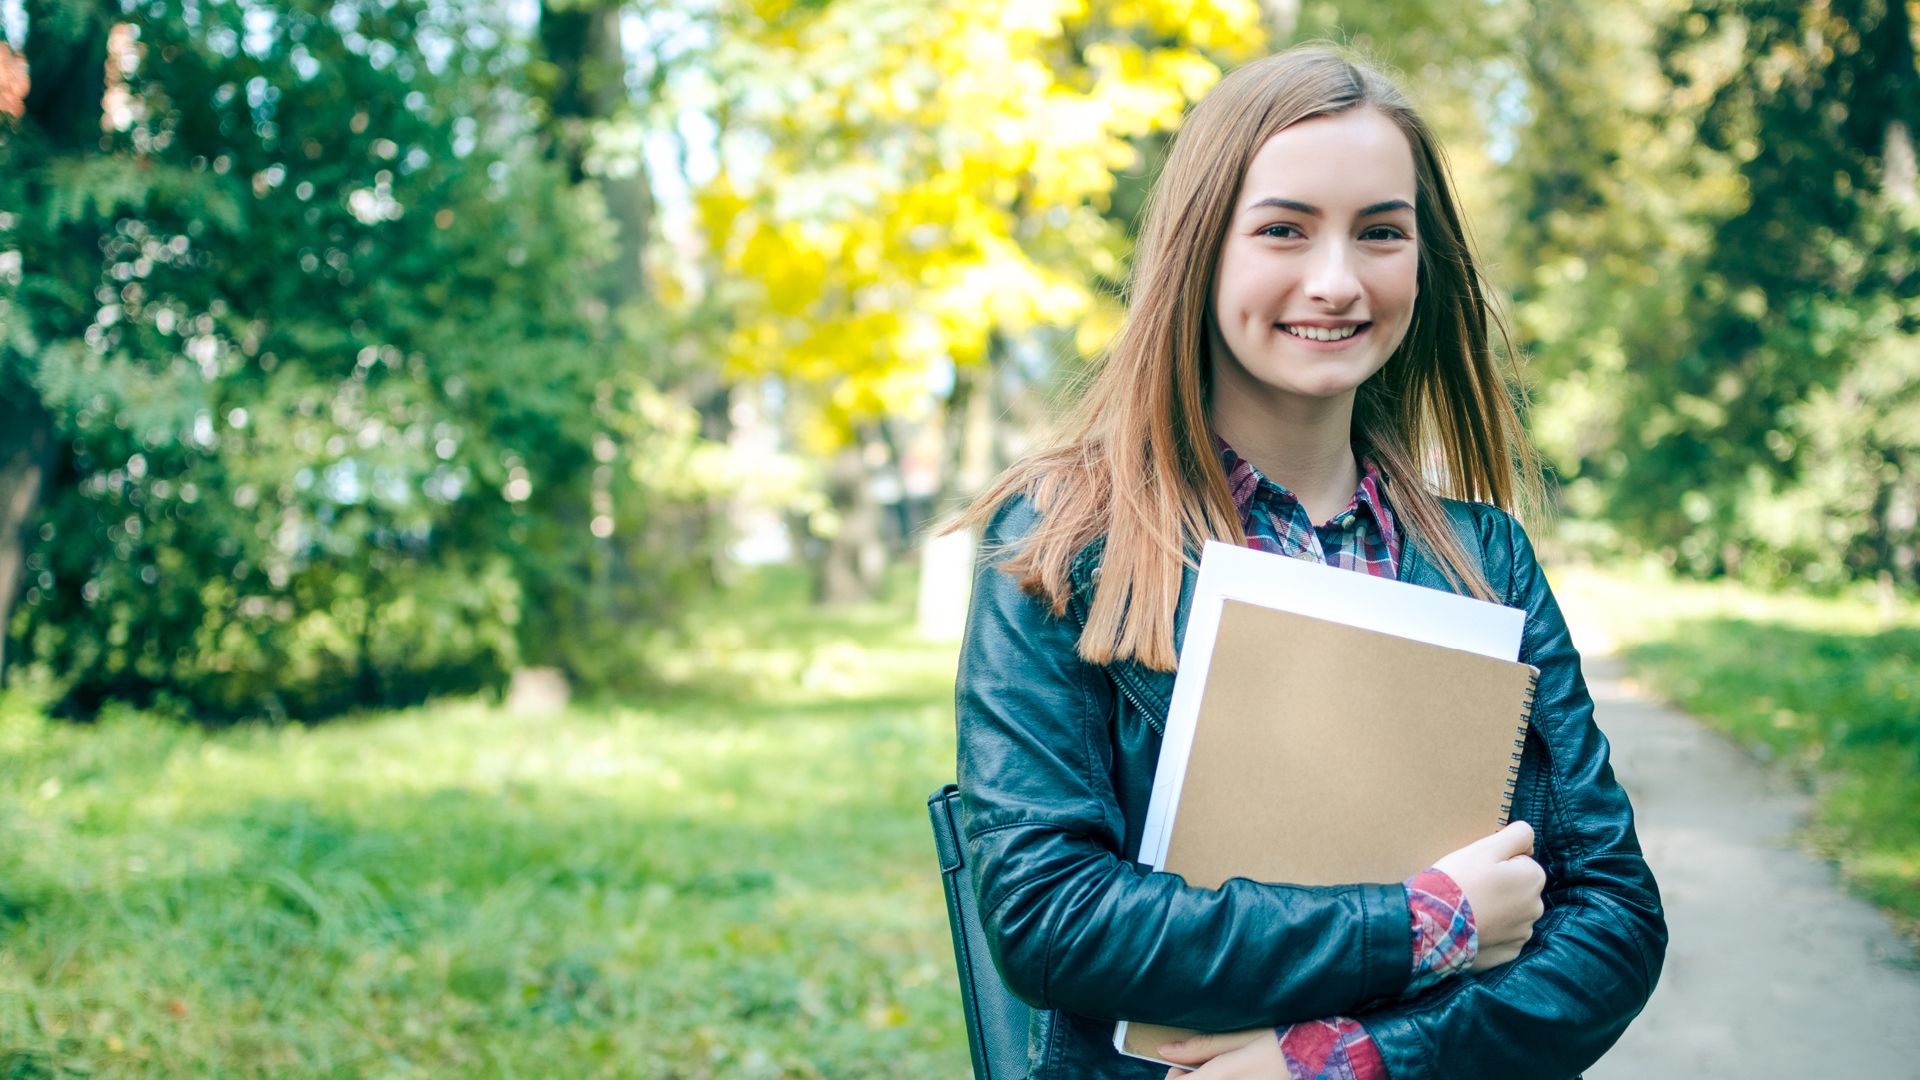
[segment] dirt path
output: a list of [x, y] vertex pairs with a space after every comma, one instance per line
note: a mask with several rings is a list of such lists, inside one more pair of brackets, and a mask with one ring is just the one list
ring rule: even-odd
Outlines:
[[1576, 596], [1565, 599], [1598, 707], [1598, 721], [1612, 742], [1614, 767], [1635, 805], [1639, 835], [1662, 890], [1672, 939], [1661, 981], [1647, 1008], [1612, 1051], [1586, 1075], [1592, 1080], [1660, 1080], [1664, 1078], [1920, 1078], [1920, 964], [1883, 915], [1842, 891], [1831, 866], [1797, 848], [1792, 837], [1810, 809], [1808, 797], [1690, 717], [1651, 701], [1623, 677], [1600, 629], [1580, 614]]

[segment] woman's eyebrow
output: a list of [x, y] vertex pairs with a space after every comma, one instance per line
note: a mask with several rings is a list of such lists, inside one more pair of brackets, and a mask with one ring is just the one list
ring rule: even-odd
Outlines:
[[[1322, 211], [1315, 206], [1297, 201], [1275, 197], [1267, 197], [1248, 205], [1243, 212], [1248, 212], [1265, 207], [1277, 207], [1316, 217], [1321, 216]], [[1372, 204], [1361, 209], [1357, 216], [1364, 217], [1399, 210], [1414, 210], [1414, 205], [1404, 199], [1393, 199]]]
[[1265, 207], [1277, 207], [1316, 217], [1321, 215], [1321, 211], [1312, 205], [1292, 200], [1275, 197], [1266, 197], [1247, 206], [1243, 212], [1248, 212]]

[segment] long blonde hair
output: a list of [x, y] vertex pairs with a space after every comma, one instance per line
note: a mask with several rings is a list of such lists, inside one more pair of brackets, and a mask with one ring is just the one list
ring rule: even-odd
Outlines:
[[1077, 650], [1090, 663], [1132, 659], [1162, 671], [1176, 666], [1173, 628], [1183, 568], [1205, 538], [1245, 544], [1246, 538], [1209, 431], [1206, 322], [1216, 267], [1236, 194], [1256, 152], [1277, 132], [1303, 120], [1367, 106], [1382, 112], [1405, 132], [1414, 157], [1420, 285], [1407, 335], [1382, 369], [1359, 387], [1352, 422], [1353, 439], [1382, 467], [1396, 520], [1408, 541], [1420, 540], [1455, 586], [1492, 599], [1485, 576], [1449, 526], [1439, 496], [1491, 502], [1514, 511], [1537, 500], [1535, 460], [1516, 412], [1511, 385], [1489, 343], [1490, 326], [1508, 336], [1488, 301], [1467, 241], [1441, 148], [1399, 89], [1375, 69], [1326, 46], [1307, 46], [1266, 57], [1233, 71], [1191, 110], [1173, 144], [1148, 205], [1133, 263], [1126, 322], [1064, 427], [1060, 443], [1009, 468], [971, 506], [956, 527], [979, 527], [1007, 498], [1026, 492], [1041, 510], [1041, 522], [1002, 566], [1060, 616], [1069, 598], [1072, 559], [1098, 536], [1107, 537], [1099, 579]]

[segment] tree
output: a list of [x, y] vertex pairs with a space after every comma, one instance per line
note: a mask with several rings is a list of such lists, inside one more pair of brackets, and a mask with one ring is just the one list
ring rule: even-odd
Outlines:
[[1506, 96], [1513, 152], [1497, 176], [1499, 260], [1506, 269], [1521, 344], [1530, 355], [1535, 388], [1532, 429], [1554, 470], [1564, 508], [1587, 517], [1606, 512], [1604, 478], [1617, 475], [1633, 445], [1622, 432], [1633, 384], [1649, 369], [1670, 362], [1682, 313], [1675, 283], [1690, 278], [1715, 221], [1732, 211], [1739, 189], [1731, 163], [1699, 145], [1685, 108], [1676, 106], [1654, 50], [1654, 29], [1677, 14], [1669, 0], [1622, 0], [1600, 5], [1536, 0], [1515, 45], [1514, 92]]
[[541, 6], [538, 27], [540, 53], [532, 82], [544, 106], [549, 152], [564, 163], [568, 178], [576, 184], [595, 181], [616, 227], [617, 256], [610, 272], [604, 276], [607, 300], [614, 306], [636, 302], [645, 295], [645, 260], [652, 200], [643, 161], [636, 155], [623, 157], [614, 175], [591, 167], [590, 160], [595, 135], [634, 109], [626, 83], [629, 65], [620, 34], [622, 6], [618, 1], [590, 3], [549, 0]]
[[[1130, 139], [1166, 129], [1220, 76], [1219, 58], [1250, 56], [1264, 40], [1256, 4], [886, 3], [852, 0], [829, 5], [749, 4], [738, 11], [714, 60], [721, 169], [701, 197], [704, 231], [719, 264], [715, 288], [731, 322], [722, 344], [733, 378], [780, 380], [798, 444], [817, 459], [837, 459], [831, 507], [816, 519], [828, 535], [828, 561], [857, 561], [863, 542], [843, 527], [862, 518], [863, 446], [886, 447], [874, 424], [924, 415], [938, 382], [950, 382], [963, 402], [974, 368], [986, 373], [1021, 342], [1044, 341], [1046, 351], [1092, 352], [1113, 325], [1117, 304], [1103, 289], [1122, 278], [1126, 233], [1104, 214], [1118, 173], [1143, 166]], [[859, 582], [870, 575], [829, 572], [835, 582]]]
[[1837, 4], [1623, 0], [1599, 6], [1536, 0], [1521, 52], [1525, 113], [1508, 176], [1511, 213], [1505, 245], [1517, 273], [1517, 320], [1541, 375], [1534, 428], [1557, 467], [1569, 509], [1613, 523], [1626, 546], [1645, 546], [1692, 572], [1913, 581], [1913, 437], [1916, 427], [1916, 223], [1910, 127], [1919, 102], [1908, 9], [1876, 0]]
[[[1884, 574], [1913, 585], [1920, 458], [1920, 272], [1920, 204], [1914, 182], [1913, 125], [1920, 112], [1920, 81], [1908, 8], [1898, 0], [1852, 0], [1842, 3], [1768, 3], [1704, 0], [1674, 22], [1661, 50], [1671, 83], [1705, 98], [1697, 118], [1703, 144], [1737, 162], [1744, 204], [1717, 224], [1686, 297], [1684, 349], [1638, 401], [1647, 419], [1638, 434], [1647, 449], [1621, 473], [1622, 488], [1680, 495], [1688, 521], [1643, 512], [1635, 517], [1672, 539], [1695, 566], [1734, 571], [1745, 558], [1764, 556], [1772, 573], [1803, 572], [1817, 579]], [[1736, 42], [1738, 65], [1715, 71], [1700, 59]], [[1721, 538], [1719, 550], [1701, 550], [1706, 536]]]
[[[0, 327], [12, 348], [0, 348], [0, 687], [7, 677], [6, 629], [26, 570], [26, 531], [44, 499], [56, 461], [56, 435], [53, 418], [40, 399], [25, 343], [40, 339], [78, 338], [87, 324], [84, 299], [55, 292], [30, 307], [7, 299], [23, 286], [26, 270], [21, 250], [0, 256]], [[57, 3], [52, 0], [31, 0], [24, 10], [33, 29], [24, 55], [33, 76], [21, 115], [0, 151], [0, 166], [23, 180], [22, 199], [6, 204], [24, 209], [47, 201], [48, 165], [91, 154], [101, 130], [101, 103], [104, 96], [110, 7], [107, 3]], [[53, 280], [70, 280], [74, 260], [84, 258], [86, 236], [79, 229], [54, 230], [45, 248], [33, 251], [36, 271], [53, 262]]]
[[[105, 133], [61, 156], [28, 136], [8, 140], [5, 205], [25, 207], [0, 236], [0, 251], [21, 251], [24, 271], [5, 296], [18, 331], [6, 341], [5, 369], [34, 388], [58, 435], [62, 481], [43, 514], [15, 639], [71, 712], [85, 714], [106, 697], [176, 700], [207, 719], [265, 712], [307, 716], [496, 684], [524, 656], [580, 658], [568, 645], [599, 632], [572, 619], [569, 599], [589, 591], [632, 616], [626, 635], [670, 613], [699, 540], [684, 535], [681, 509], [703, 494], [683, 467], [615, 468], [638, 452], [684, 460], [696, 440], [653, 390], [609, 317], [606, 203], [537, 150], [524, 39], [499, 30], [498, 12], [404, 3], [299, 1], [273, 5], [141, 4], [116, 25]], [[657, 529], [674, 532], [674, 546], [605, 543]], [[638, 667], [601, 649], [589, 679]]]

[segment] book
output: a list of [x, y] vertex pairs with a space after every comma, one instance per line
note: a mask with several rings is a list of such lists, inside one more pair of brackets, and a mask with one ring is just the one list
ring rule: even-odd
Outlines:
[[[1226, 545], [1208, 545], [1190, 613], [1140, 859], [1200, 887], [1216, 888], [1231, 878], [1304, 885], [1400, 882], [1450, 852], [1506, 825], [1538, 671], [1516, 660], [1525, 613], [1451, 594]], [[1160, 1062], [1156, 1048], [1193, 1032], [1151, 1024], [1122, 1022], [1116, 1027], [1116, 1050]]]

